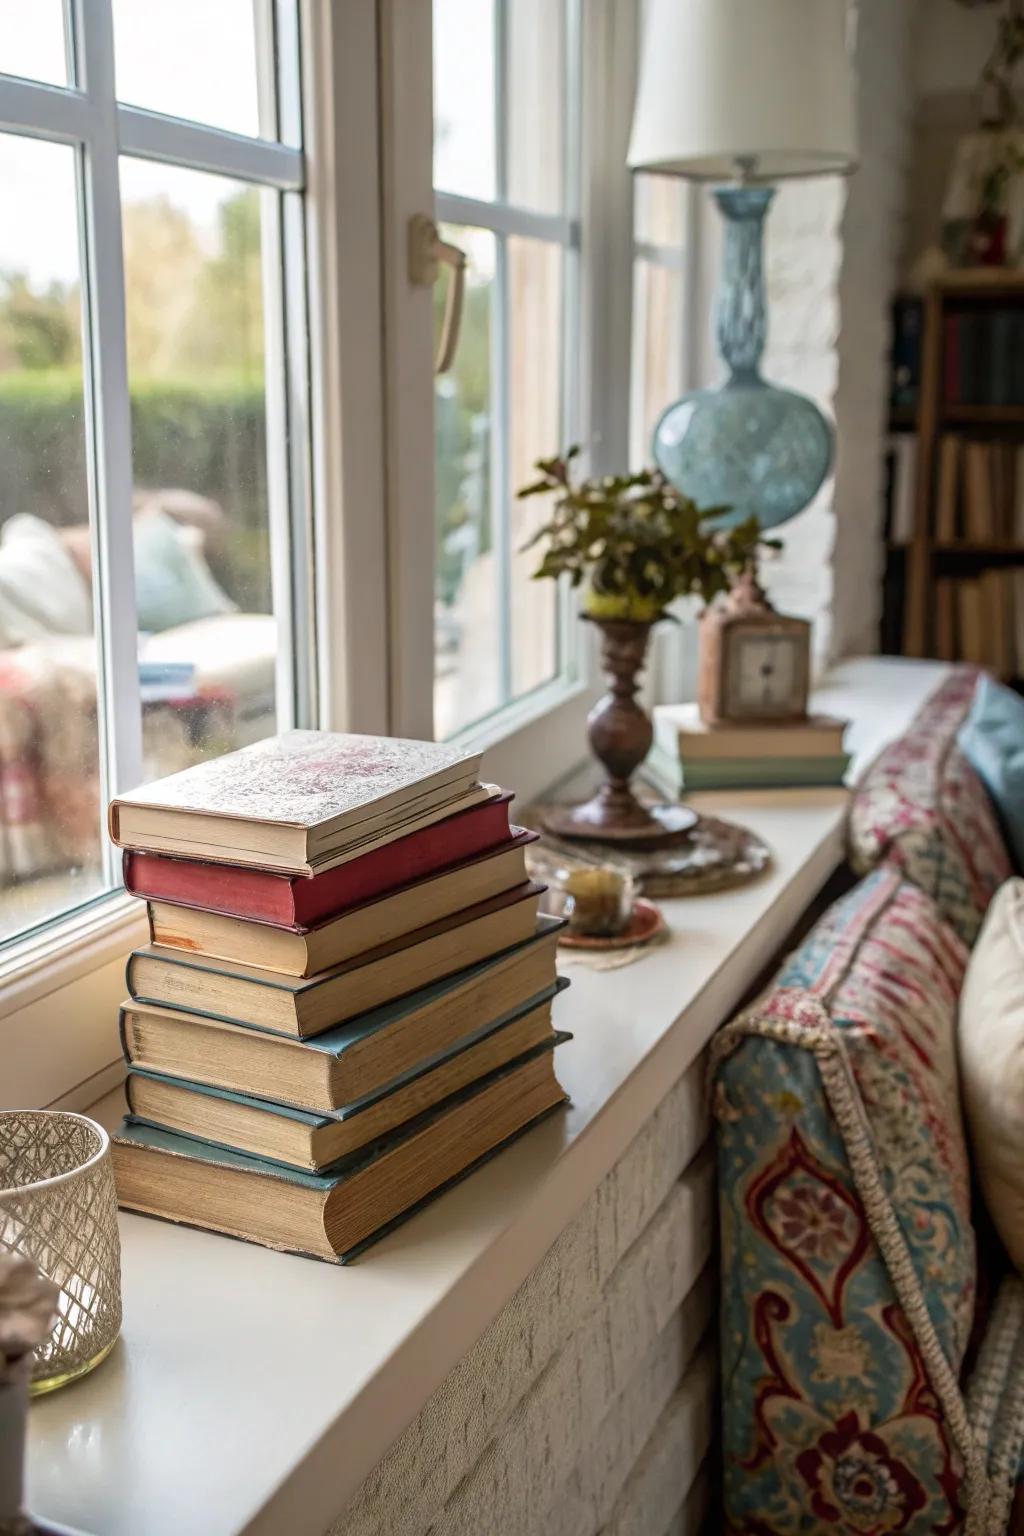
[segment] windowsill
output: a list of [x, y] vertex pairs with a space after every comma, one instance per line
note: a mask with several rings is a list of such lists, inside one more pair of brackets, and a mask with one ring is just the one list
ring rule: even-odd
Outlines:
[[127, 952], [144, 940], [145, 921], [137, 900], [121, 889], [102, 897], [64, 918], [47, 925], [6, 947], [0, 965], [0, 984], [5, 1014], [26, 1006], [58, 989], [71, 984], [84, 974]]
[[[573, 985], [559, 1005], [559, 1023], [576, 1037], [560, 1054], [559, 1072], [573, 1102], [565, 1114], [551, 1119], [344, 1270], [167, 1224], [123, 1215], [124, 1334], [112, 1357], [93, 1376], [31, 1407], [28, 1498], [33, 1513], [94, 1536], [232, 1536], [282, 1532], [320, 1536], [401, 1431], [540, 1259], [779, 948], [799, 915], [841, 860], [844, 807], [838, 796], [796, 798], [783, 792], [736, 801], [734, 815], [770, 842], [776, 862], [765, 878], [737, 891], [663, 903], [671, 937], [633, 969], [600, 973], [572, 966]], [[937, 664], [869, 661], [848, 663], [829, 678], [815, 705], [854, 719], [850, 744], [861, 767], [902, 728], [947, 669]]]

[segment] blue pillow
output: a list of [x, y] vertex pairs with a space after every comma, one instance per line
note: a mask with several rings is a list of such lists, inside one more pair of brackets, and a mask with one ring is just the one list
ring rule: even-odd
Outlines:
[[233, 611], [235, 606], [219, 587], [200, 552], [189, 547], [187, 539], [174, 521], [163, 512], [149, 511], [137, 517], [133, 524], [135, 580], [139, 630], [145, 632], [158, 632], [186, 623]]
[[958, 735], [959, 746], [984, 784], [994, 804], [1017, 869], [1024, 869], [1024, 697], [983, 675], [976, 689], [971, 709]]

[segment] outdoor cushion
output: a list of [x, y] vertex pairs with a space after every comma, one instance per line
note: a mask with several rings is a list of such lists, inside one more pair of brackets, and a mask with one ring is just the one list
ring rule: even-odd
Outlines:
[[849, 859], [857, 873], [865, 873], [885, 860], [899, 866], [908, 878], [933, 897], [941, 913], [968, 945], [973, 943], [992, 895], [1012, 872], [1008, 855], [987, 791], [957, 743], [957, 734], [969, 710], [979, 674], [972, 668], [959, 668], [929, 697], [905, 735], [890, 745], [867, 772], [852, 797], [849, 819]]
[[829, 1529], [863, 1533], [960, 1531], [968, 1507], [981, 1518], [989, 1500], [983, 1453], [971, 1433], [958, 1381], [973, 1318], [976, 1274], [967, 1153], [959, 1106], [955, 1046], [956, 1002], [967, 960], [966, 948], [927, 894], [884, 865], [828, 911], [759, 1000], [719, 1034], [713, 1047], [722, 1241], [722, 1339], [725, 1501], [731, 1530], [749, 1536], [784, 1536]]

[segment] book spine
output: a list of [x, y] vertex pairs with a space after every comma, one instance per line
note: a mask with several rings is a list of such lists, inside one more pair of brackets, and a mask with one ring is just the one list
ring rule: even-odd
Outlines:
[[128, 1045], [126, 1023], [126, 1009], [123, 1004], [118, 1010], [118, 1026], [119, 1040], [123, 1058], [126, 1064], [131, 1065], [131, 1057]]
[[954, 406], [961, 403], [961, 342], [960, 317], [956, 315], [947, 315], [944, 321], [944, 356], [943, 360], [944, 398], [946, 406]]
[[991, 353], [989, 377], [990, 385], [988, 402], [999, 407], [1013, 404], [1014, 387], [1013, 370], [1014, 317], [1010, 311], [997, 311], [991, 319]]

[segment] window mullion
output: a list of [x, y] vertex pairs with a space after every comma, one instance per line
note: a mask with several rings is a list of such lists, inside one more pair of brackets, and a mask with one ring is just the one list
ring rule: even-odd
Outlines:
[[511, 696], [511, 616], [510, 499], [509, 433], [511, 424], [509, 394], [510, 364], [509, 331], [510, 306], [508, 244], [505, 236], [495, 236], [495, 304], [491, 356], [491, 479], [490, 484], [492, 531], [497, 599], [497, 632], [499, 703], [506, 704]]
[[92, 108], [94, 131], [81, 156], [85, 349], [92, 536], [97, 585], [95, 608], [99, 653], [98, 714], [100, 727], [102, 800], [138, 783], [143, 775], [132, 520], [132, 444], [127, 362], [112, 12], [110, 0], [75, 0], [73, 15], [76, 65]]
[[123, 153], [289, 190], [301, 188], [303, 181], [303, 161], [301, 151], [291, 147], [176, 118], [130, 105], [119, 105], [116, 110], [119, 145]]
[[90, 136], [93, 120], [93, 105], [77, 90], [0, 74], [0, 131], [17, 132], [64, 142], [81, 142]]

